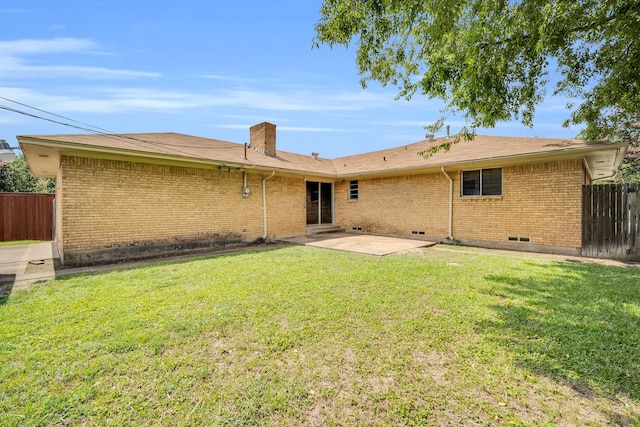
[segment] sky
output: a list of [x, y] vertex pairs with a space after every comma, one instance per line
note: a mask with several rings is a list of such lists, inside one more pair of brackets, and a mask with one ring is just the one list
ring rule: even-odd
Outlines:
[[[313, 49], [314, 26], [320, 15], [321, 0], [281, 0], [274, 2], [252, 0], [224, 1], [186, 0], [177, 1], [121, 0], [99, 1], [55, 0], [2, 0], [0, 7], [0, 107], [8, 107], [53, 120], [70, 122], [27, 107], [33, 107], [68, 119], [114, 133], [176, 132], [240, 143], [249, 141], [249, 126], [267, 121], [277, 125], [277, 149], [304, 154], [319, 152], [321, 157], [332, 158], [384, 149], [420, 141], [425, 138], [425, 127], [443, 116], [444, 102], [416, 95], [411, 101], [395, 100], [398, 89], [371, 83], [363, 90], [355, 62], [355, 46]], [[560, 126], [569, 114], [565, 99], [549, 97], [538, 107], [533, 129], [514, 122], [499, 123], [494, 129], [477, 129], [479, 134], [537, 137], [574, 138], [580, 129]], [[16, 135], [87, 133], [74, 128], [0, 109], [0, 137], [16, 147]], [[461, 116], [445, 115], [453, 134], [465, 124]]]

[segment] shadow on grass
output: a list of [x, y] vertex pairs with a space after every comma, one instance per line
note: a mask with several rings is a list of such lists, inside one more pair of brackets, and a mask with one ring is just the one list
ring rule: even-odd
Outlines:
[[16, 274], [0, 274], [0, 306], [5, 304], [9, 297], [13, 288], [15, 282]]
[[130, 261], [124, 261], [114, 264], [100, 264], [87, 266], [88, 271], [80, 271], [69, 273], [77, 269], [74, 266], [65, 271], [65, 268], [56, 269], [56, 281], [65, 281], [80, 276], [93, 276], [111, 272], [132, 270], [162, 266], [178, 265], [210, 259], [224, 257], [226, 258], [246, 255], [248, 253], [259, 253], [275, 251], [292, 246], [293, 245], [281, 245], [270, 247], [267, 245], [250, 246], [230, 251], [224, 251], [204, 253], [196, 253], [163, 258], [162, 257], [156, 258], [138, 259]]
[[493, 284], [489, 292], [500, 300], [494, 307], [498, 316], [498, 320], [482, 323], [479, 330], [514, 354], [520, 364], [530, 371], [545, 375], [565, 383], [586, 397], [595, 394], [611, 395], [622, 393], [637, 401], [640, 399], [640, 270], [633, 268], [622, 268], [563, 263], [546, 265], [532, 264], [526, 278], [522, 274], [486, 276], [486, 280]]

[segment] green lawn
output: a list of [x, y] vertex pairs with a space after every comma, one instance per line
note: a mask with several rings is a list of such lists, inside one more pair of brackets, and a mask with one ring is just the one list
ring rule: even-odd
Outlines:
[[0, 247], [7, 246], [14, 246], [31, 244], [38, 243], [42, 243], [41, 241], [31, 240], [22, 240], [20, 241], [8, 241], [0, 242]]
[[287, 247], [58, 279], [0, 301], [0, 425], [127, 425], [607, 425], [638, 425], [640, 421], [640, 270], [477, 254], [433, 248], [421, 254], [375, 257], [303, 247]]

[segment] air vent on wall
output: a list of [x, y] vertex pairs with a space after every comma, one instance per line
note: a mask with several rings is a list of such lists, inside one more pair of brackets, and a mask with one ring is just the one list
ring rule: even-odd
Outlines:
[[508, 241], [513, 242], [531, 242], [531, 241], [530, 237], [519, 237], [509, 236], [508, 239]]

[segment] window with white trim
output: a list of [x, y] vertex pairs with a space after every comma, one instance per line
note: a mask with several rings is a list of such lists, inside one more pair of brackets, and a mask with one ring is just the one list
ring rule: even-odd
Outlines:
[[349, 188], [348, 199], [351, 200], [358, 200], [358, 180], [352, 180], [350, 181], [349, 182]]
[[461, 196], [498, 196], [502, 195], [502, 168], [493, 168], [491, 169], [483, 169], [467, 171], [462, 171], [461, 190]]

